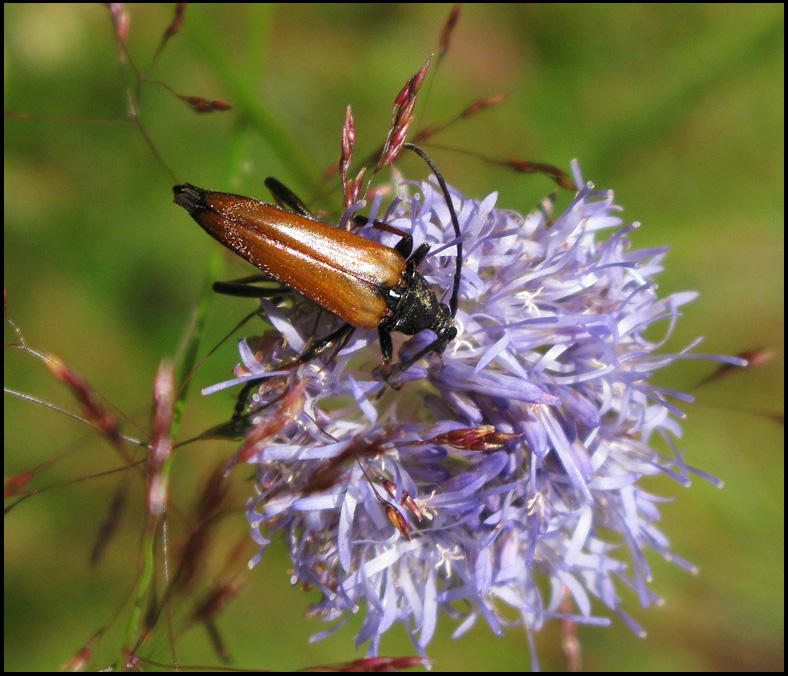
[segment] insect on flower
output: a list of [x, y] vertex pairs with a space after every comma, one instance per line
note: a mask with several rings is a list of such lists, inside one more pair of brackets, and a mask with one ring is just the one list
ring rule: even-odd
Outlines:
[[[395, 377], [431, 351], [441, 354], [457, 333], [455, 325], [462, 260], [459, 224], [445, 182], [428, 156], [417, 146], [405, 143], [405, 147], [419, 154], [429, 165], [441, 185], [457, 238], [457, 260], [450, 305], [441, 303], [417, 268], [430, 250], [429, 244], [423, 244], [413, 251], [413, 236], [377, 222], [374, 227], [401, 234], [402, 238], [393, 248], [314, 219], [299, 199], [275, 179], [267, 179], [266, 184], [277, 200], [291, 207], [290, 211], [243, 196], [205, 190], [189, 184], [176, 185], [173, 189], [175, 202], [186, 210], [203, 229], [228, 248], [263, 271], [270, 277], [287, 285], [346, 321], [339, 329], [312, 344], [291, 366], [306, 362], [321, 354], [349, 334], [354, 328], [378, 329], [386, 379], [395, 386]], [[436, 339], [414, 355], [392, 367], [393, 348], [391, 334], [394, 330], [412, 336], [426, 328], [435, 331]], [[264, 296], [268, 290], [251, 287], [246, 282], [214, 284], [215, 291], [239, 295]]]

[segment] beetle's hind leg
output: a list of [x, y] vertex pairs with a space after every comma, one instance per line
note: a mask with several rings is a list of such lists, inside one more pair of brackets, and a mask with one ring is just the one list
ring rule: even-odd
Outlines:
[[[275, 298], [293, 293], [293, 290], [286, 286], [282, 285], [267, 287], [254, 286], [254, 282], [271, 282], [271, 278], [263, 275], [254, 275], [247, 277], [227, 282], [215, 282], [213, 288], [215, 292], [239, 297], [262, 298]], [[306, 348], [300, 356], [284, 368], [292, 368], [297, 365], [308, 362], [324, 353], [341, 340], [349, 338], [355, 327], [349, 323], [345, 323], [327, 336], [316, 341]]]
[[[345, 323], [336, 330], [309, 346], [293, 361], [276, 368], [277, 371], [289, 371], [314, 359], [334, 347], [340, 349], [345, 341], [350, 337], [355, 329], [351, 324]], [[238, 396], [232, 418], [233, 425], [240, 430], [243, 419], [250, 413], [247, 409], [251, 395], [255, 387], [265, 379], [265, 377], [258, 377], [246, 382]]]
[[269, 177], [265, 179], [265, 184], [271, 193], [278, 205], [289, 208], [296, 213], [309, 218], [315, 218], [303, 201], [285, 185], [273, 177]]

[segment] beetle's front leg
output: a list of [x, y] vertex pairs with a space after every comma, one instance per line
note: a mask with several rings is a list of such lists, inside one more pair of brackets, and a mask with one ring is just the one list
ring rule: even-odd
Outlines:
[[389, 365], [393, 356], [393, 345], [390, 332], [382, 326], [378, 328], [379, 334], [379, 339], [382, 357], [385, 366]]
[[457, 335], [457, 330], [455, 326], [451, 325], [438, 333], [436, 340], [429, 344], [407, 359], [403, 360], [392, 366], [388, 362], [381, 367], [381, 372], [387, 384], [394, 389], [401, 389], [401, 384], [397, 379], [413, 365], [428, 354], [434, 352], [439, 355], [443, 353], [447, 346]]
[[329, 349], [337, 342], [350, 335], [355, 328], [351, 324], [346, 323], [330, 334], [319, 340], [306, 349], [295, 361], [288, 364], [286, 368], [292, 368], [297, 365], [305, 363], [320, 355]]

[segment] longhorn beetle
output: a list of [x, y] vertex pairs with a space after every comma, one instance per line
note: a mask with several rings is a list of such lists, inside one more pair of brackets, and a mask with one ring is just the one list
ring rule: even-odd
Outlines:
[[[413, 251], [412, 236], [396, 230], [403, 238], [392, 248], [314, 219], [296, 196], [275, 179], [267, 179], [266, 184], [278, 200], [291, 207], [290, 211], [243, 196], [205, 190], [188, 183], [173, 187], [175, 203], [183, 207], [203, 229], [228, 248], [266, 273], [344, 320], [345, 324], [307, 349], [290, 366], [310, 361], [355, 329], [378, 329], [386, 381], [396, 388], [396, 377], [429, 352], [442, 353], [457, 333], [454, 319], [457, 309], [462, 260], [461, 234], [457, 217], [445, 181], [430, 158], [417, 146], [405, 142], [405, 147], [421, 156], [436, 176], [446, 201], [457, 238], [457, 261], [450, 306], [441, 303], [417, 268], [430, 250], [426, 242]], [[412, 336], [424, 329], [435, 331], [436, 339], [416, 354], [392, 367], [393, 348], [391, 334], [394, 330]], [[214, 291], [239, 295], [265, 295], [260, 289], [237, 283], [215, 283]], [[385, 230], [396, 231], [385, 224], [375, 224]]]

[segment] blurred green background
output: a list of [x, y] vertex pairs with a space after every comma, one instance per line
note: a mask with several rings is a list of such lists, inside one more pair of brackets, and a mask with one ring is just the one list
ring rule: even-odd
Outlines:
[[[671, 244], [660, 290], [697, 289], [702, 297], [688, 307], [672, 344], [674, 349], [703, 334], [705, 353], [732, 353], [767, 345], [776, 354], [770, 363], [703, 387], [684, 427], [687, 460], [725, 480], [722, 492], [699, 480], [688, 490], [661, 479], [648, 484], [654, 492], [678, 498], [664, 507], [663, 527], [677, 552], [700, 566], [697, 578], [652, 556], [655, 589], [667, 604], [644, 611], [630, 594], [627, 609], [650, 634], [641, 641], [616, 619], [608, 629], [579, 629], [585, 670], [782, 670], [784, 629], [783, 428], [768, 415], [783, 412], [784, 8], [780, 5], [673, 5], [465, 6], [446, 58], [422, 90], [416, 126], [445, 121], [476, 99], [507, 91], [509, 102], [447, 131], [436, 142], [500, 157], [517, 156], [561, 165], [578, 157], [586, 178], [614, 191], [627, 219], [644, 223], [632, 238], [639, 247]], [[106, 9], [98, 5], [4, 5], [4, 108], [31, 118], [6, 117], [4, 136], [4, 276], [8, 311], [33, 346], [59, 355], [145, 430], [156, 364], [176, 348], [219, 251], [172, 202], [170, 178], [126, 118], [123, 81]], [[360, 158], [379, 144], [387, 129], [393, 97], [435, 48], [450, 5], [189, 6], [183, 30], [167, 45], [152, 75], [182, 93], [230, 102], [233, 112], [198, 116], [160, 87], [143, 87], [140, 111], [150, 137], [179, 180], [264, 198], [263, 178], [275, 175], [310, 201], [319, 193], [319, 177], [337, 158], [346, 104], [354, 106]], [[57, 668], [111, 618], [132, 588], [137, 562], [141, 490], [132, 480], [134, 501], [101, 566], [89, 567], [91, 545], [119, 479], [94, 479], [44, 493], [14, 509], [5, 519], [5, 670]], [[351, 660], [358, 620], [326, 641], [310, 645], [306, 638], [326, 625], [302, 618], [310, 597], [289, 586], [287, 554], [280, 545], [248, 577], [248, 587], [218, 620], [236, 667], [286, 669]], [[47, 485], [120, 465], [112, 449], [76, 423], [51, 411], [7, 396], [4, 411], [5, 476], [69, 451], [37, 484]], [[449, 637], [455, 625], [444, 617], [429, 652], [438, 670], [525, 670], [531, 665], [524, 634], [515, 628], [499, 639], [481, 624], [458, 642]], [[528, 210], [552, 187], [548, 179], [509, 174], [470, 157], [432, 149], [449, 182], [473, 197], [499, 190], [499, 206]], [[225, 377], [236, 360], [229, 343], [197, 373], [183, 424], [183, 439], [228, 416], [232, 395], [200, 398], [197, 389]], [[180, 450], [173, 472], [173, 500], [184, 510], [192, 503], [200, 482], [232, 445], [201, 443]], [[5, 350], [5, 385], [76, 409], [70, 397], [30, 355]], [[132, 6], [128, 47], [138, 66], [147, 70], [173, 6]], [[254, 303], [222, 297], [213, 303], [203, 345], [212, 346]], [[202, 628], [179, 634], [179, 659], [188, 665], [217, 663]], [[711, 370], [710, 364], [687, 362], [658, 377], [662, 385], [686, 390]], [[552, 625], [537, 637], [543, 669], [564, 669], [558, 627]], [[244, 536], [247, 526], [241, 512], [225, 521], [216, 557]], [[115, 658], [124, 619], [100, 645], [97, 667]], [[383, 654], [413, 654], [408, 639], [400, 629], [383, 641]], [[252, 486], [237, 474], [234, 503], [241, 507]], [[170, 662], [163, 633], [146, 654]], [[336, 190], [311, 204], [335, 210], [340, 200]], [[239, 277], [245, 269], [228, 260], [219, 278]], [[426, 173], [417, 164], [403, 163], [416, 176]]]

